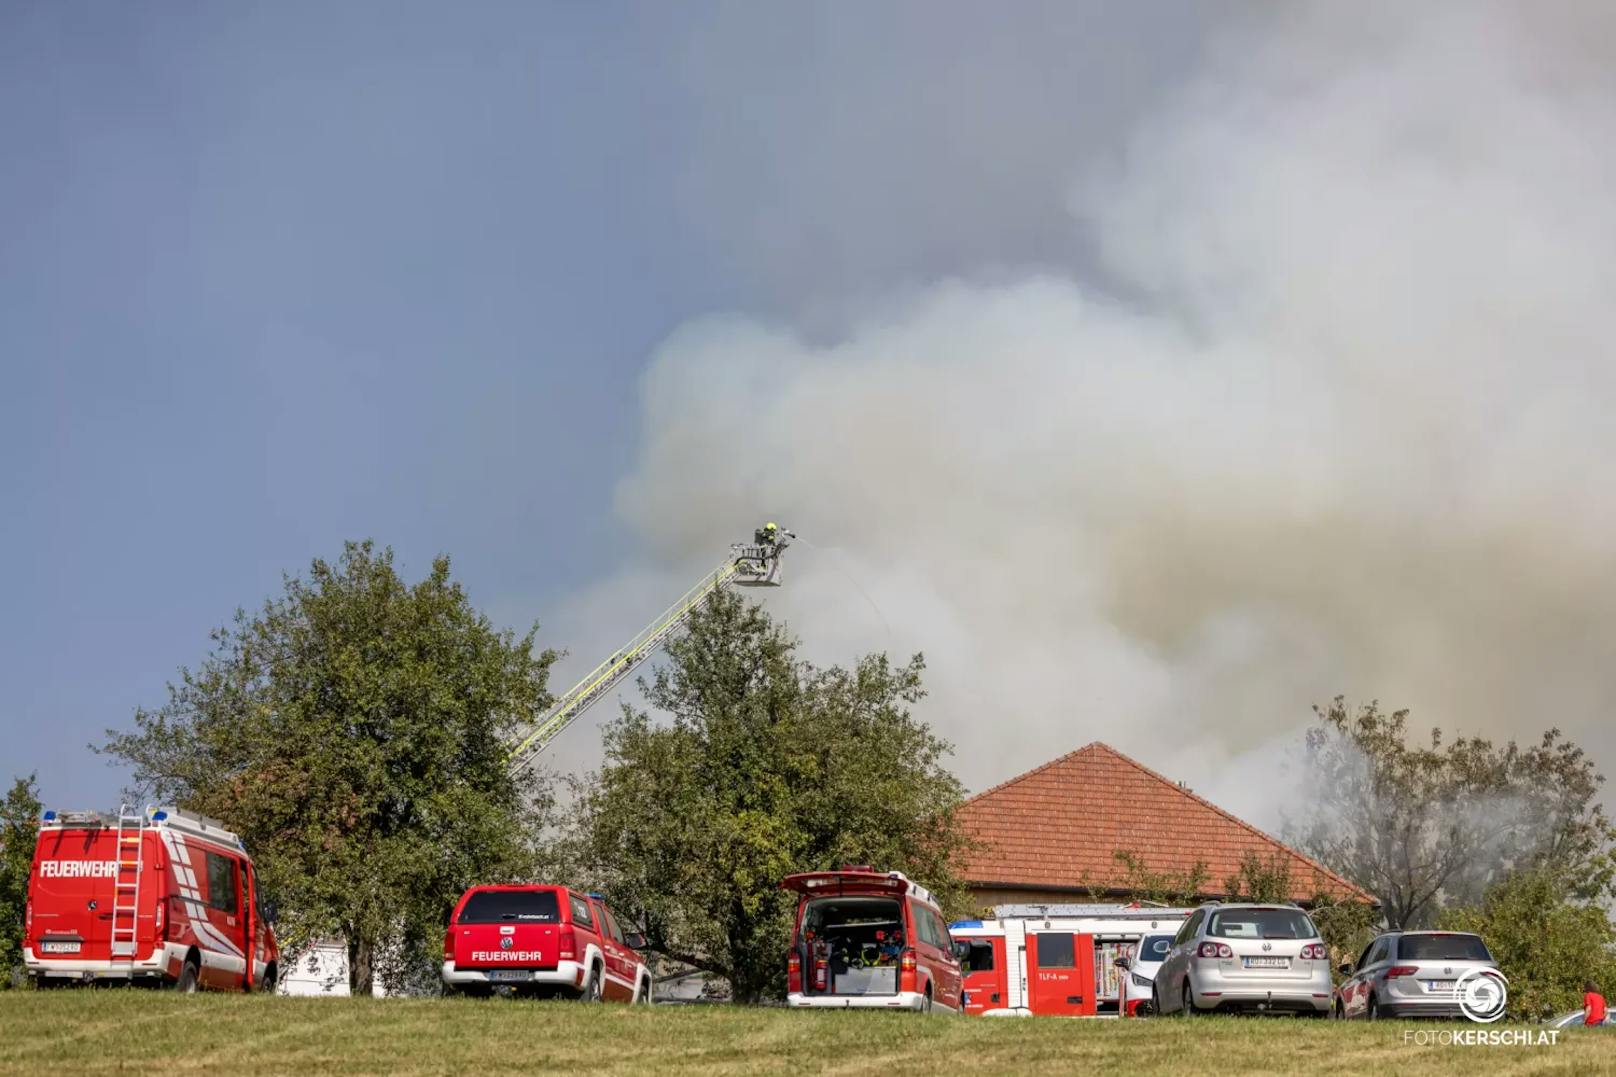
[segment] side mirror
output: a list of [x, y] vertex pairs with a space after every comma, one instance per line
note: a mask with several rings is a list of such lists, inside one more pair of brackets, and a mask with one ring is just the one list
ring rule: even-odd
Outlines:
[[638, 933], [631, 932], [624, 935], [624, 944], [631, 949], [638, 951], [644, 949], [646, 945], [645, 935]]
[[957, 960], [963, 961], [969, 957], [970, 951], [970, 944], [962, 941], [954, 941], [951, 948], [954, 956]]
[[1338, 972], [1343, 975], [1350, 975], [1353, 971], [1354, 967], [1351, 962], [1342, 962], [1337, 969]]
[[278, 918], [278, 909], [276, 903], [272, 901], [260, 901], [258, 910], [261, 919], [269, 925], [274, 926]]
[[1121, 970], [1128, 970], [1131, 966], [1129, 959], [1125, 957], [1118, 957], [1113, 962], [1114, 966]]

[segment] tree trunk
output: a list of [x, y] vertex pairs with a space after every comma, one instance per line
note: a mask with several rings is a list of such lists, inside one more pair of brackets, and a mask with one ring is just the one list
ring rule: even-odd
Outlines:
[[373, 947], [370, 939], [351, 935], [348, 942], [348, 962], [350, 993], [356, 997], [369, 997], [373, 992]]

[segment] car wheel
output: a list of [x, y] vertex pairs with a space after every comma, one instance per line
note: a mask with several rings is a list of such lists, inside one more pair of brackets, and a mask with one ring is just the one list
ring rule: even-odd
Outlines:
[[178, 993], [186, 994], [195, 993], [199, 990], [199, 968], [196, 962], [188, 958], [185, 962], [179, 977], [174, 986], [174, 990]]
[[931, 987], [928, 985], [925, 991], [922, 1003], [922, 1012], [929, 1014], [933, 1011], [933, 999]]
[[1188, 977], [1186, 977], [1183, 987], [1182, 1000], [1182, 1011], [1185, 1016], [1196, 1016], [1198, 1012], [1194, 1004], [1192, 991]]
[[600, 972], [598, 966], [591, 965], [589, 974], [584, 985], [579, 994], [579, 1000], [586, 1003], [593, 1003], [602, 1001], [602, 988]]
[[1333, 1018], [1337, 1020], [1345, 1020], [1346, 1016], [1343, 1003], [1338, 999], [1334, 1005], [1332, 1013]]
[[260, 986], [258, 990], [262, 993], [274, 995], [277, 985], [278, 970], [275, 965], [271, 964], [266, 970]]
[[1380, 1013], [1377, 999], [1375, 995], [1371, 994], [1368, 1001], [1366, 1011], [1366, 1018], [1372, 1021], [1380, 1019]]
[[1152, 984], [1152, 1008], [1155, 1014], [1160, 1014], [1164, 1012], [1161, 999], [1158, 981]]

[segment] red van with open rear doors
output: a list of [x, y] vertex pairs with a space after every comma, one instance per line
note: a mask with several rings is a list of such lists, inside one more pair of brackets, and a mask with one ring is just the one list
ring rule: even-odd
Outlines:
[[790, 875], [780, 885], [800, 895], [788, 960], [788, 1006], [807, 1008], [870, 1008], [961, 1013], [962, 974], [958, 953], [932, 893], [897, 872], [880, 872], [864, 865]]

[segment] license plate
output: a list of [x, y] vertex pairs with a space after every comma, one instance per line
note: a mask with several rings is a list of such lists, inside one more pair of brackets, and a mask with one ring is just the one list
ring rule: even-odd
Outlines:
[[41, 952], [48, 953], [75, 954], [81, 951], [81, 942], [76, 940], [66, 941], [41, 941]]
[[1289, 959], [1282, 957], [1245, 957], [1244, 962], [1246, 968], [1285, 968], [1289, 966]]
[[1428, 992], [1439, 993], [1452, 993], [1455, 981], [1434, 980], [1424, 982]]
[[525, 981], [531, 978], [532, 973], [527, 970], [494, 970], [489, 973], [491, 979], [497, 981]]

